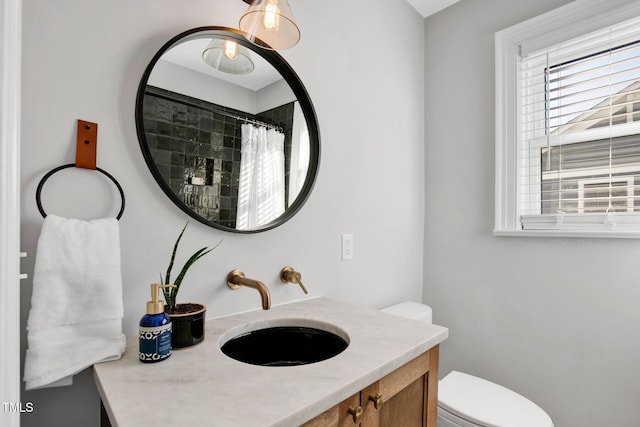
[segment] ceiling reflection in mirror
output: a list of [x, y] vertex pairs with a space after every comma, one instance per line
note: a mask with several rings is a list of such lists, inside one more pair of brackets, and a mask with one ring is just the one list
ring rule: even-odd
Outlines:
[[208, 27], [188, 31], [171, 40], [160, 50], [147, 69], [140, 84], [136, 108], [136, 121], [140, 143], [146, 162], [159, 185], [174, 203], [184, 211], [201, 222], [223, 230], [238, 232], [255, 232], [270, 229], [286, 221], [298, 211], [310, 193], [316, 176], [319, 158], [319, 137], [315, 111], [304, 87], [295, 73], [279, 54], [261, 49], [247, 42], [237, 31], [218, 27]]

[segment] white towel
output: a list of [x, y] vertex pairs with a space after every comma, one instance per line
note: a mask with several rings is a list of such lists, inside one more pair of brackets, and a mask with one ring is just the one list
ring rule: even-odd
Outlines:
[[49, 214], [44, 221], [38, 243], [33, 280], [33, 291], [27, 327], [28, 333], [28, 347], [25, 359], [24, 381], [26, 390], [71, 384], [73, 375], [98, 362], [119, 359], [124, 352], [126, 339], [122, 331], [123, 306], [120, 261], [120, 244], [118, 223], [115, 218], [110, 218], [86, 221], [75, 219], [68, 219]]

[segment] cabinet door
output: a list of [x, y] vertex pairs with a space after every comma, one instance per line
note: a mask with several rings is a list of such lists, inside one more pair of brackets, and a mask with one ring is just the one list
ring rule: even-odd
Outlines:
[[411, 427], [423, 427], [427, 424], [423, 424], [424, 393], [425, 376], [421, 376], [392, 397], [385, 401], [383, 405], [379, 410], [378, 422], [376, 425], [382, 427], [392, 427], [396, 426]]
[[321, 414], [304, 424], [300, 427], [354, 427], [360, 425], [363, 410], [360, 404], [360, 393], [357, 393], [344, 401]]
[[391, 373], [372, 384], [363, 390], [304, 424], [300, 427], [422, 427], [436, 427], [439, 346], [435, 346], [430, 350], [407, 363]]
[[364, 412], [362, 427], [435, 427], [437, 410], [437, 380], [439, 347], [434, 347], [430, 351], [419, 356], [365, 389], [361, 393], [361, 402]]

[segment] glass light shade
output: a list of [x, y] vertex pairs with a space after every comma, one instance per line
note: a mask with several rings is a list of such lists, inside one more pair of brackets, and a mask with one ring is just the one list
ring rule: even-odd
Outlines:
[[272, 50], [282, 50], [295, 46], [298, 42], [300, 38], [300, 31], [294, 20], [291, 10], [287, 0], [254, 0], [248, 9], [241, 17], [239, 23], [239, 28], [244, 32], [247, 39], [253, 43], [261, 47]]
[[222, 72], [230, 74], [246, 74], [250, 73], [254, 70], [255, 66], [252, 60], [248, 49], [232, 40], [222, 39], [213, 39], [202, 53], [203, 60], [212, 67]]

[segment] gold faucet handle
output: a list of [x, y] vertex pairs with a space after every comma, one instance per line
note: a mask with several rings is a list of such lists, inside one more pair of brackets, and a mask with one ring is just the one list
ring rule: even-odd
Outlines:
[[308, 291], [307, 290], [301, 281], [298, 281], [298, 284], [301, 288], [305, 294], [308, 294]]
[[298, 284], [305, 294], [308, 294], [308, 292], [301, 280], [301, 273], [295, 271], [292, 267], [286, 266], [281, 270], [280, 275], [281, 281], [284, 283], [291, 283]]

